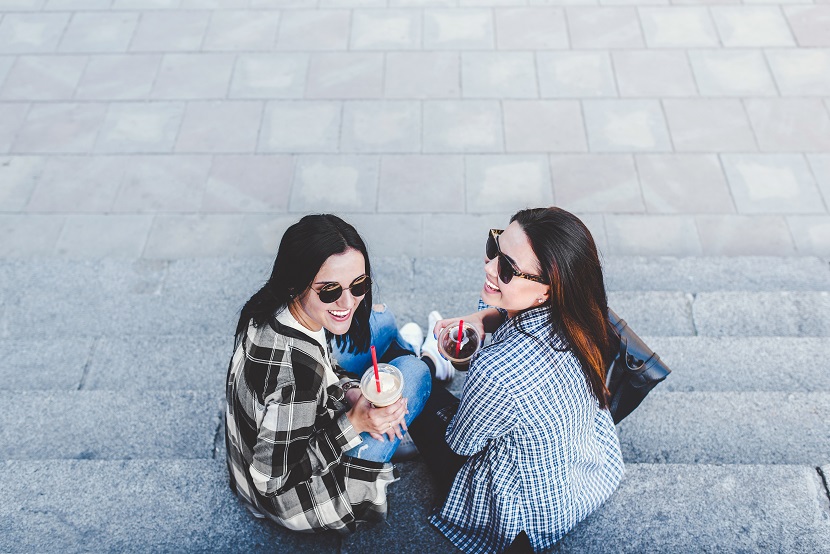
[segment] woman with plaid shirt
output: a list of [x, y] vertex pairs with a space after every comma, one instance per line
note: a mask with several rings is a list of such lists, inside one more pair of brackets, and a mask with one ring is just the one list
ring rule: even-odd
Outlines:
[[[492, 334], [492, 342], [474, 355], [460, 401], [443, 389], [435, 389], [419, 420], [411, 427], [412, 438], [448, 497], [430, 516], [430, 522], [464, 552], [542, 551], [548, 549], [612, 495], [625, 471], [603, 377], [611, 354], [605, 326], [608, 310], [600, 262], [591, 234], [579, 219], [558, 207], [518, 211], [505, 231], [491, 230], [487, 242], [481, 311], [460, 319]], [[439, 320], [434, 329], [435, 335], [460, 318]]]
[[[243, 307], [236, 331], [235, 351], [230, 363], [226, 385], [225, 437], [231, 487], [256, 517], [266, 517], [287, 528], [305, 532], [333, 530], [344, 534], [355, 530], [358, 522], [386, 517], [386, 487], [398, 477], [390, 460], [408, 426], [421, 410], [432, 385], [427, 366], [407, 350], [390, 311], [372, 309], [371, 272], [365, 244], [352, 226], [333, 215], [310, 215], [290, 227], [283, 236], [269, 280]], [[396, 366], [404, 376], [403, 397], [388, 407], [375, 409], [359, 390], [358, 375], [370, 364], [369, 344], [374, 344], [381, 360]], [[335, 363], [330, 345], [332, 336], [337, 337], [340, 364]]]

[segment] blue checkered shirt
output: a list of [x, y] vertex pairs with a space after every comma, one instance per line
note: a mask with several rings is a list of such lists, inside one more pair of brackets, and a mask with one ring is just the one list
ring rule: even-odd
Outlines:
[[524, 529], [536, 553], [549, 548], [605, 501], [617, 487], [625, 471], [616, 430], [609, 412], [600, 408], [587, 383], [578, 360], [560, 337], [552, 335], [545, 308], [535, 308], [502, 323], [493, 336], [493, 343], [476, 354], [471, 365], [459, 408], [446, 433], [447, 442], [454, 451], [469, 458], [457, 475], [445, 503], [432, 514], [429, 521], [464, 552], [503, 552], [520, 532]]

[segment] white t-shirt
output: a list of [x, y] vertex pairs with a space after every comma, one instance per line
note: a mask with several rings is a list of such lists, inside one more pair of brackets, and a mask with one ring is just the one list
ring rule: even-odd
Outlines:
[[336, 384], [339, 380], [333, 370], [328, 352], [327, 343], [325, 333], [325, 328], [322, 328], [318, 331], [311, 331], [300, 323], [293, 315], [287, 307], [277, 314], [276, 318], [281, 324], [299, 331], [310, 337], [320, 344], [326, 354], [323, 356], [325, 368], [326, 387]]

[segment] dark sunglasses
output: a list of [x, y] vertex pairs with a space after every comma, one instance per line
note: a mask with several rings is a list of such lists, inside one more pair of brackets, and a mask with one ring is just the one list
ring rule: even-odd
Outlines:
[[521, 272], [516, 269], [511, 259], [502, 253], [498, 244], [498, 236], [504, 231], [497, 229], [491, 229], [488, 235], [486, 246], [486, 256], [490, 261], [498, 256], [498, 277], [504, 284], [508, 284], [514, 276], [522, 278], [539, 283], [547, 284], [547, 282], [543, 277]]
[[[319, 295], [320, 301], [327, 304], [335, 302], [342, 296], [344, 289], [339, 283], [326, 283], [319, 291], [312, 289]], [[369, 276], [364, 274], [356, 278], [346, 289], [351, 291], [352, 296], [357, 297], [363, 296], [369, 292], [371, 285], [371, 280]]]

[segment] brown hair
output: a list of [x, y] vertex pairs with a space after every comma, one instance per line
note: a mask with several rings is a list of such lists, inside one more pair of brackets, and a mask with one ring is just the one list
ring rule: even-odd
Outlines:
[[585, 378], [602, 408], [609, 408], [609, 394], [605, 385], [606, 365], [610, 360], [610, 346], [607, 331], [608, 306], [601, 265], [595, 243], [590, 232], [580, 219], [569, 212], [557, 207], [528, 209], [517, 212], [511, 219], [519, 224], [528, 238], [540, 265], [540, 273], [550, 284], [550, 297], [547, 303], [552, 330], [566, 340], [570, 349], [580, 361]]

